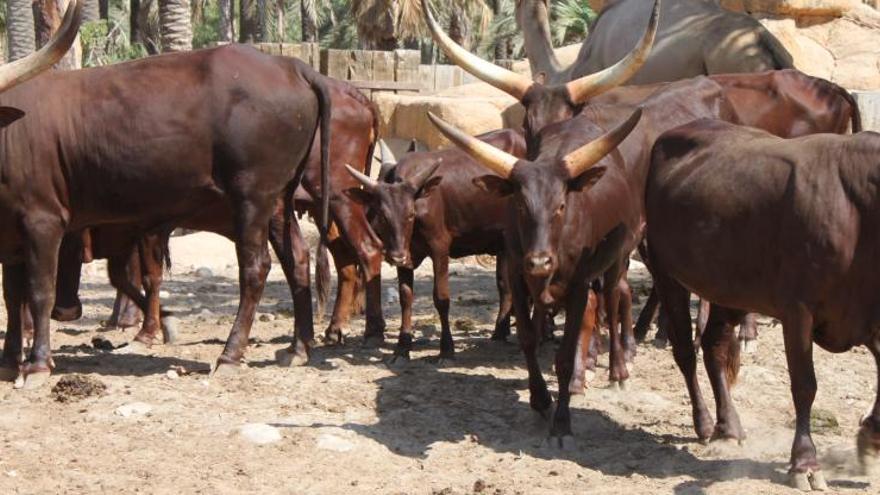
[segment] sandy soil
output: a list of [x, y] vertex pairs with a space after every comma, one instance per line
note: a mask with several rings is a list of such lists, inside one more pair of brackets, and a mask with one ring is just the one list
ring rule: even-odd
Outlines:
[[[355, 319], [346, 348], [317, 348], [314, 367], [279, 369], [273, 362], [274, 352], [285, 346], [292, 327], [289, 297], [278, 266], [273, 269], [254, 330], [248, 369], [238, 376], [208, 380], [207, 370], [222, 348], [238, 300], [232, 246], [216, 236], [199, 234], [173, 239], [174, 269], [165, 284], [165, 304], [181, 316], [180, 345], [155, 347], [148, 355], [122, 355], [96, 349], [90, 343], [97, 335], [121, 345], [136, 332], [100, 329], [100, 321], [108, 317], [113, 298], [101, 261], [87, 267], [84, 285], [85, 318], [72, 324], [52, 324], [57, 371], [45, 389], [16, 392], [8, 382], [0, 384], [0, 493], [404, 493], [408, 494], [663, 493], [795, 493], [783, 484], [794, 418], [779, 325], [762, 319], [759, 353], [746, 356], [734, 397], [749, 437], [742, 447], [702, 445], [694, 440], [686, 391], [669, 350], [642, 345], [632, 369], [629, 392], [606, 390], [606, 370], [602, 368], [585, 393], [572, 402], [577, 447], [567, 452], [543, 445], [549, 426], [528, 407], [526, 375], [517, 345], [489, 342], [495, 307], [493, 270], [459, 263], [452, 266], [453, 320], [461, 320], [455, 335], [458, 356], [453, 364], [435, 365], [439, 336], [431, 300], [429, 265], [418, 271], [417, 292], [418, 350], [409, 366], [391, 369], [383, 363], [391, 352], [399, 317], [391, 269], [386, 274], [387, 346], [380, 350], [361, 349], [362, 318]], [[814, 433], [832, 490], [838, 493], [879, 493], [880, 481], [856, 475], [855, 436], [859, 419], [873, 400], [877, 372], [872, 358], [864, 349], [833, 356], [816, 348], [819, 391], [814, 408], [837, 423]], [[50, 390], [59, 379], [77, 373], [105, 384], [94, 388], [95, 396], [58, 402]], [[552, 345], [544, 345], [542, 359], [551, 389], [557, 387], [550, 368]], [[255, 430], [269, 435], [267, 444], [257, 444], [247, 436]], [[213, 276], [196, 276], [198, 267], [209, 267]], [[636, 285], [643, 289], [645, 274], [640, 272]], [[712, 396], [707, 380], [703, 380], [703, 393]]]

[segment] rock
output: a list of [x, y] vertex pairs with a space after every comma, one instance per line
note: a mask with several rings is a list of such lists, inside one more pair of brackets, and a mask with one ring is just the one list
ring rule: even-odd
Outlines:
[[247, 441], [260, 445], [268, 444], [280, 441], [282, 439], [282, 435], [279, 429], [264, 423], [249, 423], [239, 427], [239, 435]]
[[150, 413], [153, 407], [149, 404], [141, 402], [133, 402], [117, 407], [114, 412], [117, 415], [125, 418], [130, 417], [135, 417], [144, 416]]
[[274, 314], [268, 313], [264, 313], [259, 315], [259, 321], [262, 322], [271, 322], [275, 320], [276, 318]]
[[453, 326], [454, 326], [455, 330], [466, 332], [472, 332], [476, 330], [476, 325], [471, 319], [467, 318], [455, 319]]
[[63, 403], [75, 402], [83, 399], [89, 397], [102, 395], [106, 391], [107, 386], [99, 380], [85, 375], [75, 374], [62, 377], [51, 390], [52, 396], [56, 401]]
[[839, 17], [850, 11], [858, 8], [861, 4], [861, 0], [722, 0], [721, 5], [726, 9], [737, 12], [747, 12], [753, 14], [770, 14], [794, 17]]
[[159, 297], [162, 299], [166, 299], [170, 297], [170, 292], [164, 290], [160, 290], [159, 293]]
[[338, 436], [330, 434], [321, 434], [317, 440], [317, 446], [319, 449], [337, 452], [349, 452], [355, 448], [355, 444]]
[[862, 123], [865, 130], [871, 130], [880, 132], [880, 91], [852, 91], [853, 95], [860, 108]]
[[202, 266], [198, 268], [194, 271], [194, 275], [199, 278], [210, 278], [214, 276], [213, 272], [210, 268]]
[[385, 290], [385, 303], [390, 304], [395, 304], [399, 302], [399, 295], [398, 290], [390, 287]]
[[177, 380], [179, 378], [179, 374], [175, 370], [171, 369], [168, 369], [165, 374], [166, 378], [173, 380]]

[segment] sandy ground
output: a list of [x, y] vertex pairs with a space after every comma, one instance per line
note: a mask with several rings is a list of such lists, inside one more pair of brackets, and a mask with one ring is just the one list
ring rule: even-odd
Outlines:
[[[794, 418], [779, 325], [762, 319], [759, 353], [746, 356], [734, 397], [749, 437], [742, 447], [702, 445], [695, 440], [685, 388], [668, 349], [640, 346], [628, 392], [606, 389], [606, 369], [601, 368], [584, 395], [574, 398], [572, 411], [577, 447], [566, 452], [543, 445], [549, 426], [528, 407], [526, 375], [517, 345], [489, 342], [496, 304], [493, 270], [459, 263], [452, 265], [453, 320], [460, 320], [455, 333], [457, 357], [453, 364], [435, 365], [439, 337], [431, 299], [429, 263], [418, 271], [416, 319], [421, 333], [410, 365], [392, 369], [384, 364], [394, 342], [399, 315], [391, 269], [385, 275], [386, 347], [380, 350], [361, 349], [362, 318], [355, 319], [346, 348], [317, 348], [313, 367], [282, 369], [273, 364], [274, 352], [285, 346], [292, 327], [289, 298], [279, 267], [274, 267], [252, 336], [248, 369], [239, 376], [208, 380], [207, 370], [222, 348], [238, 300], [232, 246], [216, 236], [201, 234], [173, 239], [174, 269], [165, 284], [164, 303], [181, 316], [180, 345], [155, 347], [148, 355], [121, 355], [93, 348], [91, 339], [99, 335], [119, 346], [136, 332], [100, 329], [100, 320], [108, 318], [113, 298], [101, 261], [87, 267], [82, 294], [86, 316], [76, 323], [52, 324], [57, 371], [45, 389], [19, 392], [0, 382], [0, 493], [401, 493], [412, 494], [669, 493], [795, 493], [784, 485]], [[814, 433], [833, 493], [880, 493], [880, 480], [856, 475], [855, 438], [858, 421], [874, 398], [876, 371], [872, 357], [863, 349], [833, 356], [816, 348], [819, 391], [814, 408], [837, 422]], [[50, 390], [57, 381], [76, 372], [106, 384], [103, 394], [67, 402], [56, 401]], [[553, 347], [545, 344], [541, 357], [551, 389], [557, 387], [550, 368]], [[269, 435], [266, 445], [253, 442], [252, 431]], [[209, 267], [213, 274], [207, 277], [194, 274], [197, 267]], [[643, 291], [645, 274], [640, 272], [636, 286]], [[703, 391], [711, 399], [711, 390], [704, 378]]]

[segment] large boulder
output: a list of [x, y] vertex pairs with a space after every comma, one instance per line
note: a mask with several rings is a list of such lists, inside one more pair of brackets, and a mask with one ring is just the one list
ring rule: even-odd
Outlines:
[[861, 5], [835, 18], [799, 18], [769, 17], [759, 18], [760, 22], [775, 35], [791, 54], [797, 68], [808, 74], [827, 79], [849, 89], [864, 90], [880, 90], [880, 14], [875, 9]]
[[770, 14], [778, 16], [797, 17], [813, 16], [838, 17], [858, 7], [862, 4], [861, 0], [721, 0], [721, 5], [725, 8], [738, 12], [747, 12], [753, 15], [758, 14]]

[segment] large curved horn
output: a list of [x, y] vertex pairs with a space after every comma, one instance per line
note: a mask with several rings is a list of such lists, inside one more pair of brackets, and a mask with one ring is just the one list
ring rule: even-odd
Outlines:
[[566, 83], [566, 88], [573, 103], [578, 104], [584, 103], [589, 99], [625, 83], [630, 78], [639, 70], [648, 58], [653, 44], [658, 26], [661, 0], [655, 0], [648, 26], [639, 44], [625, 57], [612, 66], [600, 71]]
[[350, 166], [349, 164], [345, 164], [345, 167], [349, 174], [351, 175], [359, 182], [364, 186], [367, 191], [372, 191], [378, 185], [377, 181], [364, 174]]
[[414, 175], [408, 179], [409, 184], [414, 187], [417, 191], [420, 190], [431, 177], [441, 164], [443, 161], [439, 161], [431, 166], [425, 167], [420, 170]]
[[504, 178], [509, 178], [515, 164], [519, 159], [487, 143], [468, 135], [439, 118], [429, 111], [428, 116], [431, 121], [445, 136], [479, 163]]
[[385, 141], [380, 138], [379, 142], [381, 161], [382, 166], [394, 166], [397, 164], [397, 160], [392, 151]]
[[597, 139], [569, 153], [563, 158], [563, 162], [570, 178], [575, 178], [597, 163], [605, 156], [613, 150], [627, 137], [637, 124], [642, 114], [642, 108], [637, 108], [626, 121]]
[[429, 0], [421, 0], [426, 22], [436, 43], [453, 62], [476, 77], [493, 86], [508, 93], [521, 101], [534, 82], [525, 77], [484, 60], [461, 47], [444, 33], [432, 15]]
[[36, 52], [13, 62], [0, 66], [0, 92], [27, 80], [50, 68], [62, 58], [73, 43], [77, 35], [81, 18], [82, 0], [71, 0], [59, 29], [46, 45]]

